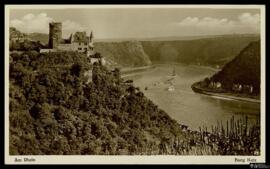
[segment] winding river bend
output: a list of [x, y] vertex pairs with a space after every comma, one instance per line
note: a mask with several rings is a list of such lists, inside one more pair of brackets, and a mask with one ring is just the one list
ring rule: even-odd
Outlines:
[[[256, 123], [260, 116], [260, 104], [227, 99], [195, 93], [192, 91], [191, 86], [194, 82], [201, 80], [214, 74], [217, 70], [209, 68], [189, 65], [175, 64], [160, 64], [155, 66], [155, 68], [151, 69], [125, 77], [127, 79], [133, 79], [135, 86], [140, 87], [144, 94], [162, 109], [168, 113], [169, 115], [180, 123], [189, 126], [191, 129], [196, 130], [200, 127], [204, 126], [210, 129], [212, 125], [217, 125], [218, 121], [223, 123], [225, 125], [227, 120], [229, 120], [233, 115], [235, 119], [243, 117], [243, 115], [247, 115], [249, 120], [250, 124]], [[173, 84], [175, 91], [168, 91], [168, 88]], [[171, 76], [174, 69], [175, 69], [176, 74], [175, 78]]]

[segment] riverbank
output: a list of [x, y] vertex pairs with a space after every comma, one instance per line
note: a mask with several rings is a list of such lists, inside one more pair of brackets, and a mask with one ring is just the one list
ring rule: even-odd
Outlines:
[[123, 68], [119, 71], [121, 71], [121, 76], [122, 78], [136, 75], [144, 72], [145, 71], [152, 69], [156, 68], [155, 67], [154, 65], [149, 65], [151, 66], [146, 66], [131, 68]]
[[[144, 72], [145, 71], [156, 68], [157, 66], [168, 65], [168, 64], [176, 66], [187, 66], [187, 64], [181, 63], [167, 62], [169, 63], [156, 63], [152, 65], [147, 66], [135, 67], [132, 68], [128, 67], [120, 68], [122, 76], [123, 77], [127, 77], [136, 75]], [[216, 72], [220, 70], [220, 69], [215, 68], [208, 66], [199, 66], [194, 64], [190, 64], [189, 67], [192, 68], [201, 68], [213, 71], [214, 72]]]
[[152, 63], [157, 66], [160, 65], [166, 65], [170, 64], [168, 65], [181, 66], [189, 66], [191, 68], [202, 68], [215, 72], [217, 72], [221, 70], [221, 68], [217, 68], [213, 66], [197, 65], [199, 64], [191, 63], [189, 64], [185, 63], [169, 62], [154, 62], [156, 63]]
[[200, 87], [198, 83], [194, 83], [191, 87], [194, 92], [207, 95], [213, 96], [217, 97], [221, 99], [227, 99], [241, 101], [256, 103], [260, 104], [260, 100], [258, 99], [246, 97], [243, 97], [232, 95], [232, 93], [216, 92], [210, 91], [212, 90], [205, 89]]

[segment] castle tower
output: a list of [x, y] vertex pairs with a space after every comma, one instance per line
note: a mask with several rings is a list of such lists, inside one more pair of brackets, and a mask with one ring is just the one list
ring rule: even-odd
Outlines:
[[94, 55], [95, 54], [93, 40], [93, 33], [92, 30], [89, 36], [88, 49], [89, 49], [87, 53], [88, 56]]
[[62, 39], [62, 23], [58, 22], [53, 22], [49, 24], [49, 48], [56, 48], [61, 41]]
[[72, 43], [74, 39], [73, 40], [73, 35], [72, 32], [69, 38], [69, 42]]

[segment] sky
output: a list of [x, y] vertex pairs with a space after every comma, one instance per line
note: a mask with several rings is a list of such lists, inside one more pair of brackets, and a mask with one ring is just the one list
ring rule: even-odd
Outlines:
[[62, 22], [63, 36], [64, 38], [77, 31], [85, 31], [89, 34], [92, 30], [96, 39], [111, 39], [134, 38], [170, 37], [189, 36], [219, 35], [228, 34], [260, 33], [260, 9], [230, 9], [184, 8], [108, 8], [74, 9], [71, 8], [67, 9], [10, 9], [10, 25], [25, 33], [30, 33], [34, 32], [41, 33], [49, 33], [49, 23], [53, 21], [56, 22]]

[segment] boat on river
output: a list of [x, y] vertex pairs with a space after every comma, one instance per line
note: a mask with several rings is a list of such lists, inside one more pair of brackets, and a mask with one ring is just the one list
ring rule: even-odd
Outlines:
[[168, 91], [170, 91], [170, 92], [175, 90], [174, 86], [172, 85], [168, 87]]
[[175, 77], [176, 75], [175, 66], [172, 73], [172, 77]]
[[167, 80], [167, 82], [171, 85], [166, 89], [171, 92], [175, 90], [175, 88], [173, 84], [174, 77], [176, 77], [175, 66], [173, 70], [171, 77], [173, 77]]

